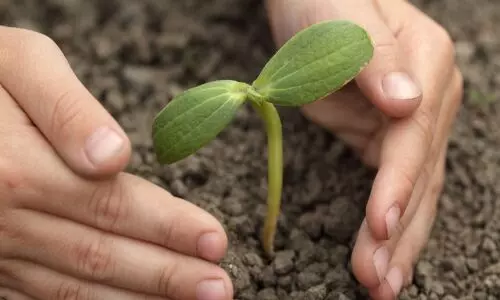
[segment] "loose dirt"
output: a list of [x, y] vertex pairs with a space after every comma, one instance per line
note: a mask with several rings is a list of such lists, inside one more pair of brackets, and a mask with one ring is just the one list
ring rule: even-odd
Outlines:
[[[226, 226], [231, 245], [222, 266], [233, 276], [237, 300], [305, 299], [309, 300], [364, 299], [366, 294], [351, 274], [349, 260], [353, 239], [362, 219], [374, 172], [365, 167], [345, 145], [317, 126], [305, 120], [297, 110], [281, 110], [284, 124], [285, 170], [283, 209], [276, 244], [277, 256], [269, 261], [263, 256], [257, 236], [265, 213], [266, 177], [266, 137], [260, 120], [249, 107], [241, 111], [232, 125], [213, 142], [193, 156], [170, 167], [161, 167], [154, 160], [149, 127], [157, 112], [177, 93], [196, 84], [216, 79], [229, 78], [250, 82], [274, 50], [260, 1], [248, 0], [146, 0], [142, 1], [122, 0], [66, 0], [2, 0], [0, 4], [0, 20], [5, 24], [38, 30], [54, 38], [64, 51], [81, 80], [120, 122], [132, 139], [134, 151], [129, 170], [154, 182], [210, 211]], [[500, 186], [500, 103], [494, 101], [500, 94], [500, 2], [488, 0], [422, 0], [415, 3], [446, 27], [456, 42], [458, 59], [466, 80], [465, 102], [451, 140], [447, 163], [448, 174], [434, 230], [416, 268], [413, 283], [403, 293], [400, 299], [500, 299], [500, 209], [498, 200]]]

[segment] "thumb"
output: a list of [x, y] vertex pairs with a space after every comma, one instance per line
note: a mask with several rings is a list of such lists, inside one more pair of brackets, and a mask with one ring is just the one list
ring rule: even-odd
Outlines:
[[59, 155], [74, 171], [83, 175], [107, 176], [121, 171], [127, 163], [130, 155], [130, 143], [127, 137], [116, 121], [111, 116], [81, 83], [71, 69], [63, 54], [54, 42], [45, 36], [40, 34], [25, 30], [5, 27], [0, 27], [0, 44], [5, 45], [0, 54], [0, 60], [2, 64], [0, 74], [0, 83], [12, 96], [54, 148]]
[[[405, 58], [398, 45], [398, 41], [394, 33], [404, 23], [393, 22], [390, 29], [372, 0], [333, 1], [325, 0], [300, 1], [296, 0], [267, 0], [267, 7], [275, 41], [280, 45], [298, 31], [315, 23], [327, 20], [344, 19], [349, 20], [363, 27], [369, 34], [373, 40], [374, 48], [373, 58], [367, 67], [356, 77], [356, 83], [363, 94], [379, 109], [389, 117], [401, 118], [409, 115], [414, 112], [420, 103], [422, 95], [421, 89], [406, 66]], [[385, 0], [391, 2], [401, 0]]]
[[[422, 94], [419, 84], [411, 73], [404, 54], [399, 46], [397, 38], [394, 33], [400, 31], [403, 25], [403, 21], [391, 24], [392, 29], [390, 29], [378, 11], [374, 6], [373, 1], [365, 1], [371, 3], [363, 6], [358, 15], [354, 17], [360, 25], [364, 26], [372, 38], [374, 45], [374, 53], [373, 58], [369, 65], [362, 71], [356, 79], [357, 85], [365, 96], [377, 107], [383, 112], [390, 117], [401, 118], [409, 115], [414, 112], [421, 102]], [[357, 17], [364, 15], [364, 18]], [[399, 21], [396, 19], [390, 21]]]

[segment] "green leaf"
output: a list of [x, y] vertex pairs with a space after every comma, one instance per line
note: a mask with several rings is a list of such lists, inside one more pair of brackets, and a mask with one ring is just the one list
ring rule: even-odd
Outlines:
[[256, 91], [270, 102], [277, 105], [292, 106], [298, 106], [312, 102], [324, 97], [338, 90], [354, 78], [371, 60], [373, 53], [373, 44], [367, 32], [356, 24], [346, 21], [326, 21], [311, 26], [299, 32], [280, 48], [266, 65], [259, 76], [252, 84]]
[[169, 164], [180, 160], [192, 154], [211, 141], [231, 122], [240, 106], [246, 101], [249, 85], [240, 82], [228, 80], [221, 80], [203, 84], [185, 91], [173, 99], [156, 117], [153, 124], [153, 142], [158, 161], [163, 164]]

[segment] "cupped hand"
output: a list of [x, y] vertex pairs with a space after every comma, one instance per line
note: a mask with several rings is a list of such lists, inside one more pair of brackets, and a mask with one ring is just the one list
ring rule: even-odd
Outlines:
[[176, 300], [232, 300], [232, 285], [226, 273], [214, 263], [223, 256], [227, 245], [227, 240], [222, 226], [209, 214], [189, 203], [174, 197], [159, 187], [139, 178], [122, 172], [128, 160], [131, 147], [128, 139], [119, 126], [78, 80], [57, 45], [44, 35], [25, 30], [0, 26], [0, 298], [15, 299], [62, 300], [70, 299], [89, 300], [167, 299]]
[[308, 118], [335, 133], [356, 151], [364, 162], [378, 169], [366, 209], [366, 217], [359, 230], [352, 256], [353, 271], [358, 280], [368, 288], [373, 299], [394, 299], [411, 279], [413, 267], [427, 241], [436, 213], [436, 205], [443, 185], [445, 160], [449, 135], [462, 99], [462, 76], [455, 63], [453, 43], [445, 29], [405, 0], [357, 0], [345, 1], [323, 0], [268, 0], [267, 5], [274, 37], [277, 44], [281, 45], [296, 32], [314, 23], [325, 20], [346, 19], [363, 26], [372, 37], [375, 47], [372, 61], [353, 82], [340, 91], [323, 100], [304, 106], [303, 111]]

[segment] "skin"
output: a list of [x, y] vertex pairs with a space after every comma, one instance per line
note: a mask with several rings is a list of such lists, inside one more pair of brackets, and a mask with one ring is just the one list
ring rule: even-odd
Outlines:
[[[215, 264], [225, 255], [228, 238], [219, 222], [203, 210], [138, 177], [123, 172], [131, 153], [130, 142], [120, 126], [78, 80], [57, 45], [47, 37], [31, 31], [0, 26], [0, 175], [0, 296], [12, 300], [55, 300], [70, 299], [93, 300], [178, 299], [221, 300], [232, 299], [233, 288], [228, 275]], [[332, 0], [268, 0], [268, 6], [272, 28], [278, 45], [305, 26], [324, 19], [347, 18], [364, 25], [374, 38], [376, 48], [374, 60], [353, 84], [325, 100], [303, 107], [305, 115], [342, 138], [357, 151], [366, 163], [379, 169], [352, 257], [354, 272], [359, 281], [368, 288], [375, 299], [393, 299], [400, 289], [398, 282], [407, 283], [413, 266], [426, 242], [435, 214], [436, 205], [444, 177], [444, 161], [449, 133], [461, 101], [462, 79], [453, 59], [453, 46], [445, 30], [404, 0], [373, 1], [369, 0], [336, 1]], [[411, 99], [396, 99], [386, 96], [381, 87], [382, 76], [393, 71], [406, 71], [418, 82], [418, 91], [413, 90]], [[397, 223], [389, 238], [385, 214], [394, 204], [400, 209], [402, 218], [390, 217]], [[379, 254], [378, 273], [373, 263], [374, 252]], [[220, 295], [213, 289], [218, 281], [223, 288]]]
[[[373, 60], [354, 82], [332, 96], [304, 107], [303, 112], [310, 119], [340, 137], [356, 151], [364, 162], [378, 170], [366, 208], [366, 216], [360, 227], [352, 255], [353, 272], [361, 284], [368, 288], [373, 299], [395, 299], [403, 287], [411, 281], [413, 267], [426, 243], [435, 218], [437, 202], [442, 189], [445, 173], [444, 167], [449, 135], [461, 104], [463, 91], [461, 74], [455, 63], [453, 44], [446, 30], [405, 0], [354, 0], [346, 1], [324, 0], [268, 0], [267, 4], [273, 33], [277, 45], [281, 45], [297, 31], [316, 22], [331, 19], [347, 19], [362, 25], [372, 37], [375, 47]], [[414, 83], [413, 87], [402, 81], [402, 72]]]
[[[193, 299], [220, 300], [232, 299], [232, 286], [228, 275], [214, 263], [224, 256], [227, 245], [227, 237], [220, 223], [205, 211], [138, 177], [122, 172], [131, 154], [130, 142], [117, 123], [78, 80], [61, 52], [54, 42], [45, 36], [30, 31], [0, 26], [0, 99], [0, 296], [12, 300], [34, 299], [45, 300], [79, 299], [92, 300], [165, 299], [176, 300]], [[218, 279], [225, 289], [220, 296], [206, 289]], [[115, 136], [102, 134], [115, 131]], [[204, 280], [212, 280], [205, 284], [197, 285]], [[99, 146], [99, 140], [109, 142]]]

